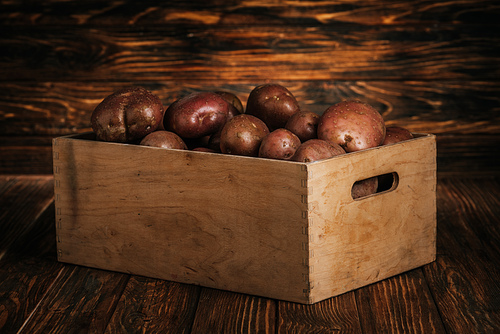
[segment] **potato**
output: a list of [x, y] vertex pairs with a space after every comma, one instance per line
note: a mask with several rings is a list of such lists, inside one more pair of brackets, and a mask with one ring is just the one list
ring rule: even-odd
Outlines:
[[140, 139], [157, 129], [163, 116], [163, 105], [160, 99], [156, 95], [141, 87], [132, 86], [121, 89], [106, 97], [93, 111], [91, 117], [91, 126], [98, 140], [116, 142], [132, 142]]
[[299, 146], [294, 155], [290, 160], [294, 161], [303, 162], [311, 162], [328, 158], [346, 153], [344, 149], [340, 145], [328, 142], [324, 140], [318, 139], [310, 139]]
[[244, 109], [241, 100], [234, 94], [230, 92], [224, 91], [218, 91], [214, 92], [221, 96], [228, 102], [232, 105], [234, 106], [235, 110], [231, 110], [230, 113], [230, 118], [234, 117], [235, 115], [244, 113]]
[[158, 130], [147, 135], [141, 140], [140, 145], [150, 146], [154, 147], [174, 149], [183, 149], [183, 150], [187, 149], [187, 146], [180, 136], [170, 131]]
[[402, 127], [394, 126], [390, 126], [392, 127], [386, 127], [386, 135], [384, 140], [382, 144], [385, 145], [391, 144], [406, 140], [411, 139], [413, 138], [413, 134], [408, 130]]
[[338, 144], [344, 148], [346, 152], [353, 152], [378, 146], [382, 144], [384, 140], [386, 130], [384, 121], [380, 113], [374, 108], [368, 104], [357, 100], [343, 101], [332, 106], [327, 109], [320, 118], [318, 125], [318, 138]]
[[255, 87], [250, 93], [248, 99], [245, 113], [260, 118], [268, 127], [271, 131], [280, 128], [284, 128], [289, 118], [294, 114], [300, 110], [299, 104], [291, 92], [286, 88], [278, 84], [266, 84]]
[[293, 133], [303, 142], [304, 142], [310, 139], [317, 139], [317, 126], [319, 122], [320, 116], [314, 112], [308, 111], [299, 111], [291, 116], [286, 123], [285, 128], [289, 130]]
[[377, 192], [378, 184], [378, 177], [372, 177], [367, 179], [366, 179], [355, 182], [351, 190], [351, 195], [353, 199], [356, 199], [368, 196]]
[[232, 105], [219, 95], [213, 92], [195, 92], [181, 98], [173, 102], [167, 109], [164, 116], [164, 126], [165, 130], [174, 132], [184, 139], [200, 138], [204, 136], [210, 135], [218, 131], [226, 122]]
[[295, 134], [288, 130], [283, 128], [281, 128], [273, 131], [265, 137], [263, 139], [260, 146], [258, 156], [264, 158], [276, 159], [283, 160], [289, 160], [295, 153], [297, 149], [301, 144], [300, 140]]
[[249, 156], [258, 156], [260, 145], [264, 137], [269, 134], [269, 130], [265, 123], [255, 116], [245, 114], [241, 114], [234, 117], [225, 124], [221, 132], [220, 139], [220, 148], [222, 153]]

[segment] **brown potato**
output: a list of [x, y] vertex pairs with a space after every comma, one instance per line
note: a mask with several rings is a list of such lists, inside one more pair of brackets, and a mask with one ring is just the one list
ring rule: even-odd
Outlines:
[[226, 122], [232, 105], [219, 95], [213, 92], [196, 92], [188, 95], [177, 100], [170, 105], [165, 112], [164, 119], [164, 129], [174, 132], [184, 139], [200, 138], [217, 132]]
[[265, 137], [263, 139], [260, 146], [258, 156], [264, 158], [276, 159], [283, 160], [289, 160], [295, 153], [297, 149], [301, 144], [300, 140], [295, 134], [288, 130], [283, 128], [281, 128], [273, 131]]
[[241, 114], [234, 117], [225, 124], [220, 135], [220, 147], [222, 153], [249, 156], [258, 156], [260, 145], [264, 137], [269, 133], [269, 129], [263, 121], [254, 116], [245, 114]]
[[299, 111], [291, 116], [284, 127], [292, 132], [303, 142], [308, 140], [317, 138], [317, 127], [319, 122], [320, 116], [314, 112], [308, 111]]
[[158, 130], [147, 135], [141, 140], [140, 145], [150, 146], [154, 147], [174, 149], [183, 149], [183, 150], [187, 149], [187, 146], [183, 140], [176, 134], [170, 131]]
[[246, 114], [255, 116], [263, 120], [271, 131], [280, 128], [284, 128], [289, 118], [294, 114], [300, 110], [299, 104], [291, 92], [286, 88], [278, 84], [264, 84], [254, 88], [249, 95], [246, 108]]
[[344, 149], [340, 145], [328, 142], [324, 140], [318, 139], [311, 139], [301, 144], [296, 151], [294, 155], [290, 160], [294, 161], [303, 162], [311, 162], [315, 161], [329, 158], [346, 153]]
[[413, 138], [413, 134], [408, 130], [402, 127], [394, 126], [390, 126], [392, 127], [386, 127], [386, 135], [382, 145], [386, 145], [395, 143]]
[[374, 108], [368, 104], [357, 100], [351, 100], [338, 103], [328, 108], [320, 118], [318, 126], [318, 138], [338, 144], [344, 148], [346, 152], [350, 152], [357, 151], [381, 145], [384, 141], [386, 128], [385, 123], [380, 113]]
[[160, 99], [156, 95], [141, 87], [132, 86], [121, 89], [106, 97], [94, 110], [91, 116], [91, 126], [96, 135], [97, 139], [105, 141], [118, 142], [132, 142], [140, 139], [158, 128], [163, 116], [163, 105]]
[[372, 177], [367, 179], [366, 179], [355, 182], [351, 190], [351, 195], [353, 199], [356, 199], [368, 196], [377, 192], [378, 184], [378, 177]]

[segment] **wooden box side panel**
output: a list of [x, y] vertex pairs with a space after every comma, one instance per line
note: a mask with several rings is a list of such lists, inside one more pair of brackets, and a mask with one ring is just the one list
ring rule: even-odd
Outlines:
[[307, 176], [302, 165], [268, 160], [191, 152], [64, 138], [54, 139], [54, 166], [58, 252], [60, 261], [241, 292], [301, 302], [307, 301], [307, 222], [304, 181]]
[[[352, 154], [309, 166], [309, 216], [311, 300], [316, 301], [346, 292], [403, 272], [431, 262], [435, 259], [436, 248], [436, 153], [435, 136], [429, 135], [405, 142]], [[353, 200], [350, 193], [354, 182], [366, 178], [396, 171], [399, 177], [397, 189], [357, 200]]]

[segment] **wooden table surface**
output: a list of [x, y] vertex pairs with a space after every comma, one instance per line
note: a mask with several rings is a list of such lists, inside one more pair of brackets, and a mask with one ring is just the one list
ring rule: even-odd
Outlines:
[[56, 258], [54, 211], [53, 177], [49, 175], [2, 175], [0, 181], [0, 333], [282, 333], [500, 333], [500, 245], [500, 177], [475, 178], [453, 177], [439, 178], [437, 190], [438, 220], [437, 260], [428, 265], [312, 305], [305, 305], [108, 271], [60, 263]]

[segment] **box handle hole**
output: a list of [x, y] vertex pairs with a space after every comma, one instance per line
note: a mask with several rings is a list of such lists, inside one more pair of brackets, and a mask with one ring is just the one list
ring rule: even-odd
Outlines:
[[367, 197], [377, 194], [382, 193], [393, 191], [397, 188], [399, 181], [399, 175], [395, 172], [391, 172], [393, 173], [389, 173], [371, 177], [366, 179], [355, 181], [351, 189], [351, 195], [354, 200], [360, 200]]

